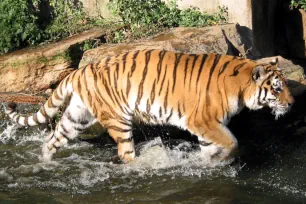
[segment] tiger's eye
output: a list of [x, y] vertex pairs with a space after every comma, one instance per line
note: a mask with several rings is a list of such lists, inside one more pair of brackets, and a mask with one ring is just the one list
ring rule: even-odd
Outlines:
[[278, 76], [275, 76], [275, 79], [278, 79]]
[[271, 85], [271, 81], [269, 79], [267, 82], [267, 85]]

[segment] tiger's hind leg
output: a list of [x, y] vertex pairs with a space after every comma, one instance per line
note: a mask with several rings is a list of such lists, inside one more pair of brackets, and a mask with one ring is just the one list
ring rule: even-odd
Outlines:
[[59, 148], [75, 138], [84, 130], [92, 125], [96, 120], [83, 104], [80, 98], [75, 94], [71, 99], [69, 106], [66, 109], [62, 117], [56, 126], [55, 130], [51, 132], [49, 136], [46, 137], [43, 145], [42, 152], [43, 153], [42, 160], [47, 161], [51, 160], [53, 155]]

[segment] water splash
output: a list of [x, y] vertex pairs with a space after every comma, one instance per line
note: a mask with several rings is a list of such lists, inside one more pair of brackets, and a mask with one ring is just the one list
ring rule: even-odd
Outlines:
[[16, 125], [12, 125], [6, 124], [7, 126], [0, 135], [0, 142], [4, 144], [6, 144], [10, 141], [12, 140], [15, 141], [16, 139], [16, 133], [17, 127]]

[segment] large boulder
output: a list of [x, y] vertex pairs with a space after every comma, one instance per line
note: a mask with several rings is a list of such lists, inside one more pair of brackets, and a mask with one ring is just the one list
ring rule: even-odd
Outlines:
[[179, 52], [192, 53], [198, 54], [203, 53], [215, 53], [233, 55], [239, 55], [254, 59], [260, 57], [259, 53], [252, 44], [252, 35], [242, 27], [237, 24], [229, 24], [227, 25], [222, 25], [200, 28], [185, 28], [181, 27], [172, 29], [166, 33], [156, 36], [151, 39], [149, 39], [131, 43], [111, 44], [106, 44], [94, 49], [85, 52], [79, 66], [79, 68], [89, 63], [97, 62], [102, 58], [134, 50], [149, 49], [162, 49]]
[[105, 35], [106, 31], [101, 29], [92, 29], [92, 30], [67, 38], [59, 42], [52, 43], [34, 48], [28, 48], [11, 53], [6, 55], [0, 56], [0, 92], [22, 92], [35, 93], [46, 90], [54, 85], [55, 86], [66, 76], [72, 71], [74, 70], [73, 66], [76, 67], [80, 60], [81, 56], [79, 51], [81, 44], [90, 39], [100, 38], [101, 36]]

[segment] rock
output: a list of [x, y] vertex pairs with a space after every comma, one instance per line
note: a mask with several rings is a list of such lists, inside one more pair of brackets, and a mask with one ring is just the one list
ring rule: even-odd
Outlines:
[[282, 69], [284, 74], [288, 80], [288, 85], [293, 96], [298, 96], [302, 94], [306, 91], [306, 83], [304, 71], [305, 63], [303, 60], [298, 60], [293, 61], [293, 60], [286, 59], [280, 56], [276, 56], [272, 57], [264, 58], [257, 60], [257, 62], [262, 63], [269, 63], [274, 59], [277, 57], [279, 61], [279, 65]]
[[44, 104], [42, 103], [46, 102], [46, 98], [42, 96], [37, 96], [26, 94], [17, 94], [5, 93], [1, 93], [0, 96], [0, 102], [14, 102], [19, 104], [23, 103], [24, 104]]
[[134, 50], [149, 49], [163, 49], [173, 51], [189, 53], [214, 53], [234, 55], [239, 55], [239, 53], [250, 58], [258, 58], [260, 55], [256, 49], [252, 45], [251, 35], [238, 25], [229, 24], [227, 25], [206, 27], [202, 28], [175, 28], [166, 33], [156, 36], [151, 39], [131, 43], [111, 44], [106, 44], [94, 49], [85, 52], [79, 66], [79, 68], [89, 63], [97, 62], [102, 58]]
[[99, 38], [104, 35], [107, 31], [99, 29], [92, 29], [92, 30], [65, 39], [59, 42], [52, 43], [34, 48], [28, 48], [11, 53], [6, 55], [0, 56], [0, 92], [23, 92], [36, 93], [47, 89], [54, 85], [56, 85], [66, 76], [75, 69], [70, 67], [78, 64], [81, 56], [81, 55], [75, 51], [81, 52], [78, 49], [81, 43], [88, 39]]

